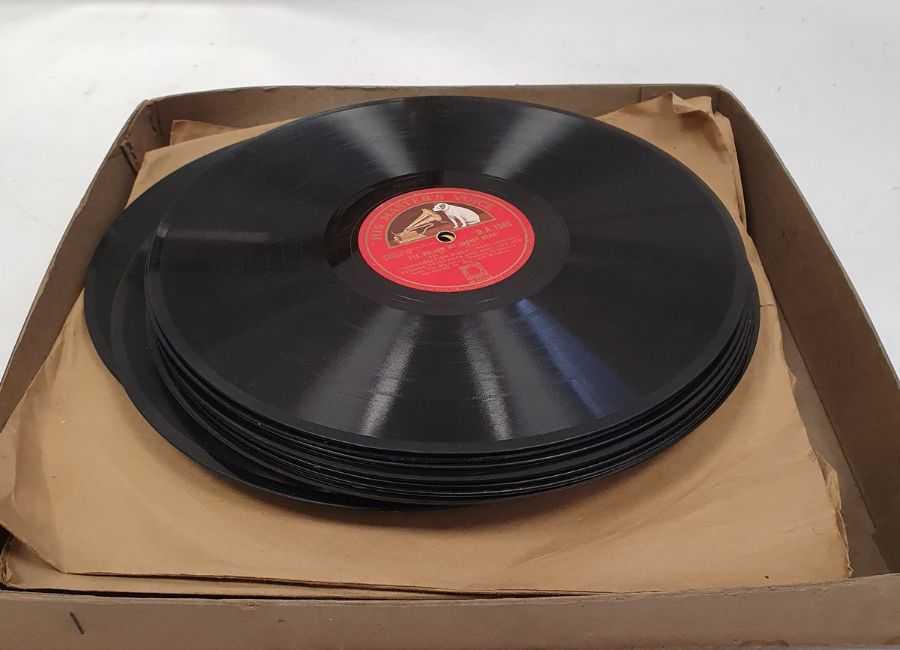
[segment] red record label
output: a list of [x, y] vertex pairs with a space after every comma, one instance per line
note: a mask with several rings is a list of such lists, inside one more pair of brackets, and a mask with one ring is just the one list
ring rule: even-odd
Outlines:
[[513, 275], [527, 262], [534, 249], [534, 232], [530, 222], [518, 208], [497, 196], [473, 190], [443, 187], [417, 190], [396, 196], [380, 204], [367, 215], [361, 226], [358, 237], [359, 250], [367, 264], [380, 275], [403, 286], [432, 292], [451, 292], [468, 291], [493, 285]]

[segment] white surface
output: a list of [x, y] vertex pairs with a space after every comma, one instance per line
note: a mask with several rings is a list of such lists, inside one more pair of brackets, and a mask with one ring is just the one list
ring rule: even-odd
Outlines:
[[712, 82], [725, 85], [741, 98], [766, 131], [813, 208], [858, 291], [896, 367], [900, 366], [900, 77], [900, 2], [699, 2], [671, 0], [652, 2], [429, 2], [409, 2], [0, 2], [0, 363], [5, 364], [51, 256], [72, 213], [120, 126], [141, 99], [173, 93], [245, 85], [308, 84], [464, 84]]

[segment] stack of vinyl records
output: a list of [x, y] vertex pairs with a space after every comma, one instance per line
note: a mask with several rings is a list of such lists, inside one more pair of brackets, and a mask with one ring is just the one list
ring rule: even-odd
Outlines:
[[620, 130], [575, 114], [522, 103], [466, 97], [425, 97], [383, 101], [343, 108], [295, 121], [197, 160], [155, 184], [121, 214], [97, 249], [86, 281], [86, 315], [94, 346], [149, 423], [176, 448], [213, 471], [263, 490], [312, 502], [353, 507], [394, 509], [461, 505], [529, 495], [608, 475], [636, 465], [686, 436], [720, 406], [739, 381], [753, 352], [759, 321], [758, 293], [738, 231], [728, 213], [702, 181], [667, 154]]

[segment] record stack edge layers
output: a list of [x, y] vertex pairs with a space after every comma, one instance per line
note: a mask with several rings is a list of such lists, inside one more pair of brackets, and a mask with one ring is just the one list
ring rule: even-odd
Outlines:
[[349, 507], [390, 509], [451, 506], [518, 497], [605, 476], [640, 463], [690, 433], [723, 402], [740, 379], [753, 352], [759, 321], [758, 294], [739, 234], [725, 208], [693, 173], [665, 153], [621, 130], [575, 114], [518, 102], [460, 97], [426, 97], [372, 102], [307, 117], [201, 158], [164, 178], [129, 206], [107, 232], [89, 267], [85, 293], [86, 318], [95, 348], [149, 423], [179, 450], [208, 468], [254, 487], [302, 500]]

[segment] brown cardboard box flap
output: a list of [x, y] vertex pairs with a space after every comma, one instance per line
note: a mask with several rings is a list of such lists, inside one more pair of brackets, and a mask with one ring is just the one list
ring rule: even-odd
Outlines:
[[[459, 592], [534, 593], [667, 590], [796, 583], [846, 578], [847, 555], [836, 513], [793, 399], [774, 300], [751, 241], [745, 239], [763, 302], [760, 338], [750, 369], [733, 395], [706, 423], [669, 451], [622, 475], [564, 491], [511, 502], [449, 511], [411, 514], [340, 511], [267, 497], [210, 474], [169, 447], [138, 414], [91, 347], [79, 299], [51, 353], [0, 436], [0, 521], [44, 560], [63, 572], [278, 580], [349, 587], [370, 585]], [[723, 121], [703, 101], [687, 102], [670, 94], [609, 115], [603, 119], [653, 142], [690, 166], [717, 193], [740, 224], [743, 211], [734, 150]], [[184, 142], [147, 154], [134, 194], [169, 172], [203, 153], [260, 132], [261, 127]]]

